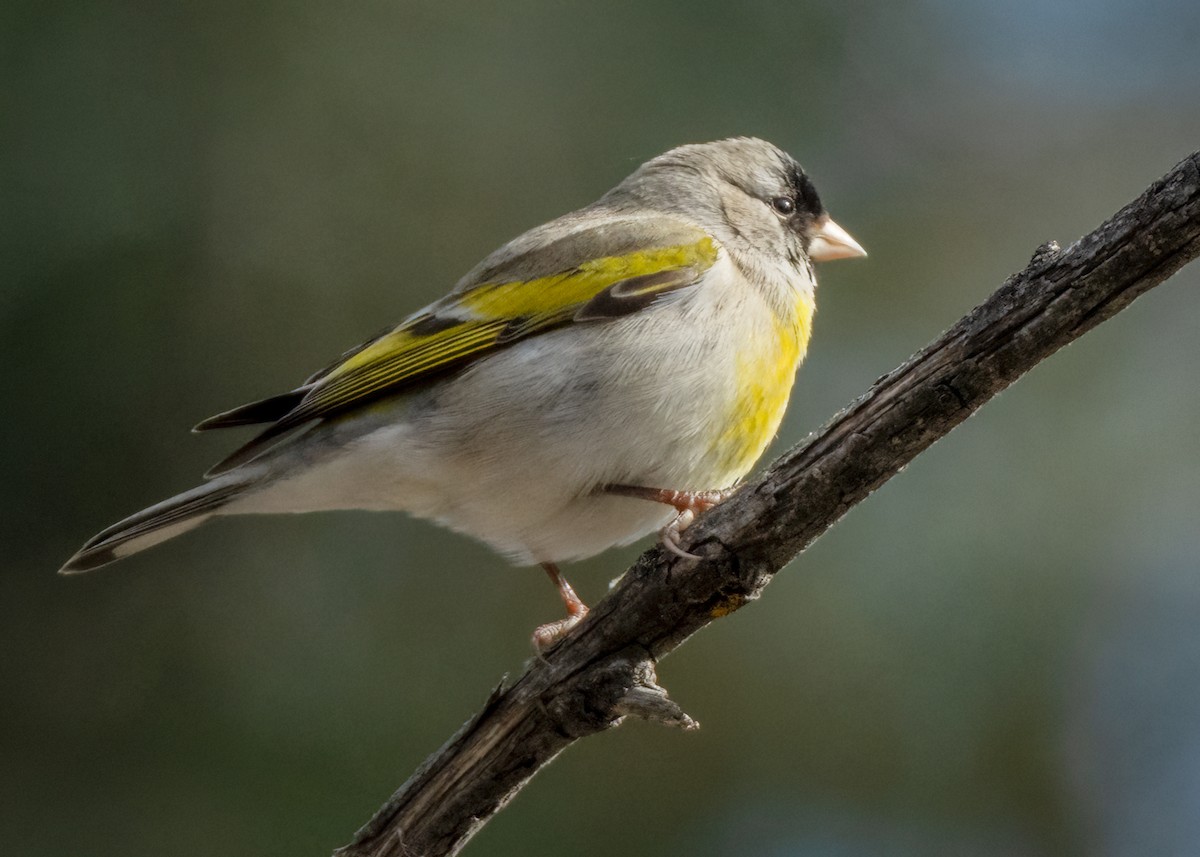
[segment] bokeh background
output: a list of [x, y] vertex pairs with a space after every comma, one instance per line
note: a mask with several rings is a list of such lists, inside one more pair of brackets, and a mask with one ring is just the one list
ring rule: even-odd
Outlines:
[[[189, 485], [238, 438], [186, 433], [202, 416], [291, 386], [346, 348], [441, 294], [485, 253], [525, 228], [592, 200], [645, 159], [678, 143], [754, 133], [800, 157], [838, 220], [870, 250], [869, 260], [823, 267], [815, 341], [776, 450], [794, 443], [983, 298], [1044, 241], [1082, 235], [1200, 144], [1200, 5], [1182, 0], [1008, 3], [658, 0], [638, 3], [469, 2], [263, 3], [9, 2], [0, 7], [0, 486], [0, 840], [6, 853], [32, 855], [322, 855], [338, 844], [529, 655], [528, 633], [561, 609], [539, 570], [513, 570], [483, 547], [419, 521], [364, 513], [224, 521], [98, 574], [62, 580], [53, 571], [88, 536], [113, 520]], [[662, 681], [704, 728], [688, 735], [633, 722], [571, 748], [479, 835], [469, 855], [1180, 855], [1200, 853], [1200, 272], [1196, 264], [1100, 329], [1046, 362], [850, 514], [774, 582], [760, 602], [700, 634], [661, 666]], [[637, 554], [631, 548], [570, 569], [589, 600]]]

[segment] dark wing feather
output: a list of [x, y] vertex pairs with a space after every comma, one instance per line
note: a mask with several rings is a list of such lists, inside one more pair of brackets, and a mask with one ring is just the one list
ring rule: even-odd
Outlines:
[[291, 391], [247, 404], [215, 415], [200, 422], [193, 428], [193, 432], [198, 432], [272, 422], [280, 420], [299, 405], [307, 391], [308, 387], [302, 387]]

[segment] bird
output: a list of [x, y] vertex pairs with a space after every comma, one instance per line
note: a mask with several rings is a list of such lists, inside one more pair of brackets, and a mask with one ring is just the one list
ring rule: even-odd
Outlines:
[[260, 425], [259, 433], [211, 469], [200, 485], [132, 515], [96, 534], [60, 569], [64, 575], [90, 571], [182, 534], [217, 516], [344, 509], [395, 510], [430, 520], [480, 540], [518, 565], [541, 565], [557, 588], [568, 615], [536, 630], [533, 641], [540, 649], [560, 639], [588, 610], [559, 567], [659, 531], [665, 548], [686, 556], [678, 537], [695, 516], [728, 496], [758, 461], [780, 426], [798, 369], [808, 349], [815, 306], [815, 263], [867, 255], [826, 210], [812, 181], [795, 159], [767, 141], [741, 137], [676, 147], [645, 162], [597, 201], [521, 234], [479, 262], [447, 295], [350, 351], [294, 389], [204, 419], [194, 432]]

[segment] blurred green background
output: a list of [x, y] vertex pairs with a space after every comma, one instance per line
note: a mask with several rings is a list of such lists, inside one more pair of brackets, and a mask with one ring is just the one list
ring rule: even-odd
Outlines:
[[[1200, 144], [1200, 5], [1183, 0], [1008, 4], [666, 0], [635, 3], [100, 3], [8, 2], [0, 10], [0, 396], [0, 546], [0, 837], [5, 853], [31, 855], [322, 855], [338, 844], [529, 655], [529, 631], [561, 611], [540, 570], [513, 570], [483, 547], [419, 521], [365, 513], [224, 521], [98, 574], [63, 580], [53, 570], [99, 527], [193, 483], [237, 438], [186, 433], [200, 417], [289, 387], [357, 341], [442, 293], [483, 255], [519, 231], [592, 200], [646, 158], [680, 143], [750, 133], [775, 141], [806, 164], [836, 218], [870, 250], [869, 260], [823, 267], [815, 341], [776, 450], [795, 442], [967, 311], [1051, 237], [1065, 243], [1088, 231]], [[660, 667], [661, 680], [704, 728], [690, 735], [632, 723], [571, 748], [479, 835], [469, 855], [1123, 855], [1200, 854], [1200, 266], [1196, 265], [1043, 365], [849, 515], [777, 580], [760, 602], [700, 634]], [[627, 549], [572, 568], [570, 578], [590, 601], [637, 553]]]

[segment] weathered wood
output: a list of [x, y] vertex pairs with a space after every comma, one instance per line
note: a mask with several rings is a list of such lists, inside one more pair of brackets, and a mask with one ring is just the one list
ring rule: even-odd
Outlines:
[[508, 688], [496, 688], [481, 711], [407, 781], [338, 855], [452, 855], [542, 767], [573, 741], [612, 726], [629, 713], [687, 728], [696, 726], [655, 683], [654, 664], [694, 632], [757, 597], [776, 572], [860, 501], [1039, 361], [1110, 317], [1200, 254], [1200, 153], [1194, 153], [1093, 232], [1061, 251], [1053, 242], [1040, 247], [1029, 264], [936, 341], [882, 379], [819, 432], [781, 458], [764, 475], [703, 516], [684, 535], [682, 547], [705, 558], [698, 562], [655, 549], [646, 552], [613, 590], [565, 640]]

